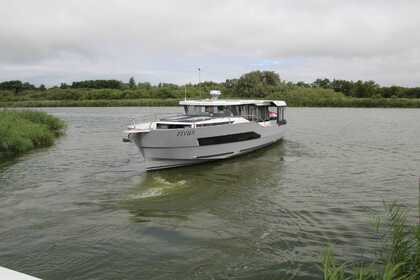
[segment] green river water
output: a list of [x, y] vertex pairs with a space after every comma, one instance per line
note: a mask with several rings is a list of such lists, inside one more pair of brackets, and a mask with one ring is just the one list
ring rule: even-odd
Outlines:
[[42, 109], [66, 121], [68, 125], [66, 135], [58, 139], [55, 146], [36, 151], [0, 165], [0, 265], [45, 279], [290, 279], [323, 279], [318, 266], [322, 249], [331, 243], [340, 260], [371, 259], [373, 248], [378, 245], [372, 233], [372, 215], [383, 212], [383, 201], [396, 200], [411, 208], [410, 218], [415, 218], [418, 198], [418, 177], [420, 173], [420, 109], [406, 109], [288, 108], [288, 129], [285, 139], [274, 146], [233, 159], [188, 167], [145, 173], [144, 164], [134, 144], [121, 142], [129, 117], [140, 119], [149, 113], [180, 112], [178, 108], [132, 108], [46, 108]]

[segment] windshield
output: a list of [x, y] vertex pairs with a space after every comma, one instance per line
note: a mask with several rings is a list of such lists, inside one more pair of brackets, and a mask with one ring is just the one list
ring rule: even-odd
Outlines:
[[231, 109], [231, 106], [194, 106], [190, 105], [192, 106], [184, 106], [185, 112], [187, 115], [194, 116], [200, 115], [201, 116], [215, 116], [219, 117], [228, 116], [233, 116], [233, 113]]

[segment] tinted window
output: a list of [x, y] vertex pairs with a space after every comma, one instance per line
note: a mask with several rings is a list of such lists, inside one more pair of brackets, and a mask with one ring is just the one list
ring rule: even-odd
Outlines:
[[213, 137], [199, 138], [198, 141], [200, 146], [208, 145], [212, 145], [230, 143], [244, 141], [260, 138], [261, 136], [258, 134], [254, 132], [244, 132], [246, 133], [228, 134], [230, 135], [217, 136]]

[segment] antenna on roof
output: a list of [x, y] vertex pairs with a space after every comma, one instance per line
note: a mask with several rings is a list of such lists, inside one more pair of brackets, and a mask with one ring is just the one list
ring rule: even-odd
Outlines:
[[221, 95], [221, 91], [219, 90], [210, 90], [210, 94], [212, 98], [212, 100], [217, 100], [220, 95]]
[[198, 88], [200, 97], [201, 99], [201, 92], [200, 88], [201, 80], [201, 68], [198, 68]]
[[185, 84], [184, 89], [184, 99], [186, 102], [187, 98], [187, 84]]

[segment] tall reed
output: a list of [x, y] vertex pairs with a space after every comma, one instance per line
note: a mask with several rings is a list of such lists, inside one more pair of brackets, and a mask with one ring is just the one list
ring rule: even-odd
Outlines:
[[339, 265], [335, 259], [331, 247], [327, 248], [323, 254], [322, 259], [322, 268], [324, 279], [329, 280], [360, 279], [358, 280], [395, 279], [400, 279], [411, 280], [420, 279], [420, 224], [409, 224], [407, 217], [407, 209], [395, 203], [385, 204], [385, 216], [377, 219], [376, 226], [376, 231], [382, 244], [376, 252], [377, 258], [366, 264], [346, 263]]

